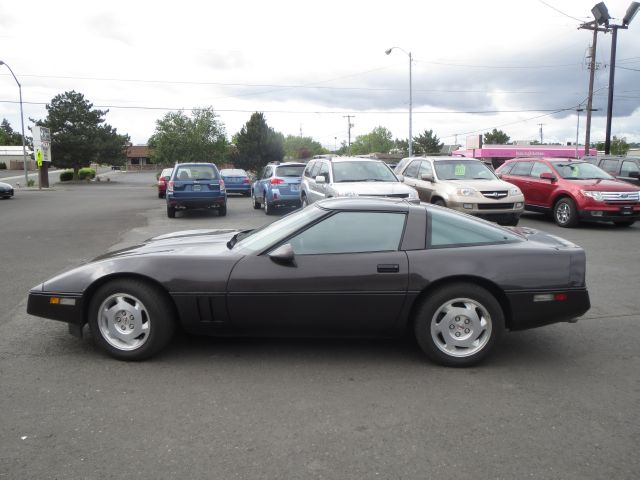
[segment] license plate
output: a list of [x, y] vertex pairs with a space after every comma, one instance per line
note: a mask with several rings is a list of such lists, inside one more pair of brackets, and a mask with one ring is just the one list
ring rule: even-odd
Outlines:
[[631, 215], [633, 212], [633, 207], [629, 206], [622, 206], [620, 210], [623, 215]]
[[296, 185], [291, 185], [290, 187], [291, 191], [295, 192], [299, 191], [299, 185], [295, 184]]
[[193, 185], [193, 191], [201, 191], [201, 185]]

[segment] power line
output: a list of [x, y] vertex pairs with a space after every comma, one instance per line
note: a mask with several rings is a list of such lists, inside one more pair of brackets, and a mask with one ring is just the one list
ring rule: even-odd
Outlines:
[[560, 64], [550, 65], [489, 65], [467, 64], [450, 63], [446, 62], [428, 61], [413, 59], [417, 63], [421, 63], [455, 67], [476, 68], [506, 69], [524, 69], [557, 68], [582, 66], [581, 63]]
[[567, 17], [582, 23], [582, 22], [586, 21], [584, 19], [580, 19], [576, 17], [570, 15], [564, 12], [553, 6], [542, 0], [537, 0], [541, 3], [551, 9]]

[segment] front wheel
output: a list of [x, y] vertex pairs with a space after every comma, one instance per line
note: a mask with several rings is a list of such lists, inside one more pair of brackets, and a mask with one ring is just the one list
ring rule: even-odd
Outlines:
[[467, 367], [479, 363], [491, 352], [504, 332], [504, 315], [500, 304], [492, 294], [482, 287], [467, 283], [456, 283], [441, 287], [428, 295], [416, 312], [415, 327], [415, 336], [422, 350], [431, 360], [444, 366]]
[[437, 198], [432, 201], [432, 203], [435, 205], [442, 207], [446, 207], [446, 203], [441, 198]]
[[579, 222], [577, 210], [575, 204], [572, 199], [566, 197], [561, 199], [554, 205], [554, 220], [558, 226], [568, 228], [577, 226]]
[[98, 289], [91, 299], [89, 307], [89, 325], [95, 342], [112, 357], [122, 360], [144, 360], [156, 354], [170, 342], [175, 328], [173, 313], [174, 309], [167, 295], [158, 288], [146, 282], [132, 279], [121, 279], [110, 281]]

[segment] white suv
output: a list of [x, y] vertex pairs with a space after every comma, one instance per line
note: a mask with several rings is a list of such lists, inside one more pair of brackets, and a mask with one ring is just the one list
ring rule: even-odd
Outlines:
[[300, 188], [301, 202], [305, 206], [321, 199], [334, 197], [357, 196], [403, 198], [414, 203], [419, 203], [420, 199], [416, 190], [403, 183], [384, 162], [379, 160], [350, 157], [325, 157], [311, 159], [304, 171]]

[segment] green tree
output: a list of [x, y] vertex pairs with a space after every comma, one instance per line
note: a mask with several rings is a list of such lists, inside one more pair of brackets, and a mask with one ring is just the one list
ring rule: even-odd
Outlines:
[[[14, 131], [7, 119], [3, 119], [0, 125], [0, 145], [9, 146], [22, 146], [22, 135], [19, 133]], [[29, 144], [28, 140], [26, 143]]]
[[400, 139], [396, 138], [394, 141], [394, 146], [392, 150], [394, 150], [398, 153], [402, 154], [403, 155], [408, 155], [408, 139]]
[[[618, 138], [617, 136], [613, 136], [610, 146], [610, 154], [615, 155], [626, 155], [630, 148], [630, 145], [626, 142], [626, 138]], [[599, 142], [596, 146], [597, 150], [601, 151], [605, 150], [605, 142]]]
[[486, 144], [492, 144], [492, 145], [496, 144], [501, 145], [508, 144], [510, 137], [504, 132], [495, 128], [492, 131], [484, 134], [483, 143]]
[[370, 133], [356, 137], [355, 141], [351, 144], [351, 155], [360, 155], [378, 152], [381, 153], [388, 153], [394, 146], [393, 138], [391, 132], [387, 129], [381, 126], [377, 126]]
[[148, 142], [151, 152], [151, 158], [154, 163], [165, 165], [172, 165], [177, 162], [201, 162], [222, 163], [227, 151], [227, 142], [225, 129], [212, 107], [192, 110], [191, 119], [182, 111], [168, 113], [162, 118], [156, 121], [156, 127], [154, 133], [150, 138]]
[[327, 153], [327, 150], [323, 148], [321, 144], [310, 137], [304, 137], [289, 135], [284, 139], [284, 149], [285, 157], [297, 160], [313, 157], [313, 155], [317, 155]]
[[284, 136], [280, 133], [276, 132], [267, 125], [263, 112], [255, 112], [241, 130], [234, 138], [234, 142], [238, 150], [238, 157], [235, 163], [236, 167], [248, 170], [258, 171], [267, 164], [274, 161], [281, 161], [284, 156]]
[[104, 117], [109, 111], [93, 109], [93, 105], [80, 93], [72, 91], [55, 96], [46, 107], [48, 114], [44, 120], [32, 120], [38, 126], [48, 127], [51, 132], [52, 163], [58, 167], [74, 169], [74, 179], [78, 179], [78, 171], [94, 162], [116, 165], [122, 164], [126, 159], [125, 155], [126, 147], [129, 141], [129, 135], [119, 135], [116, 129], [105, 123]]
[[444, 144], [440, 142], [439, 138], [433, 132], [433, 130], [425, 130], [423, 133], [413, 138], [413, 155], [422, 155], [439, 154]]

